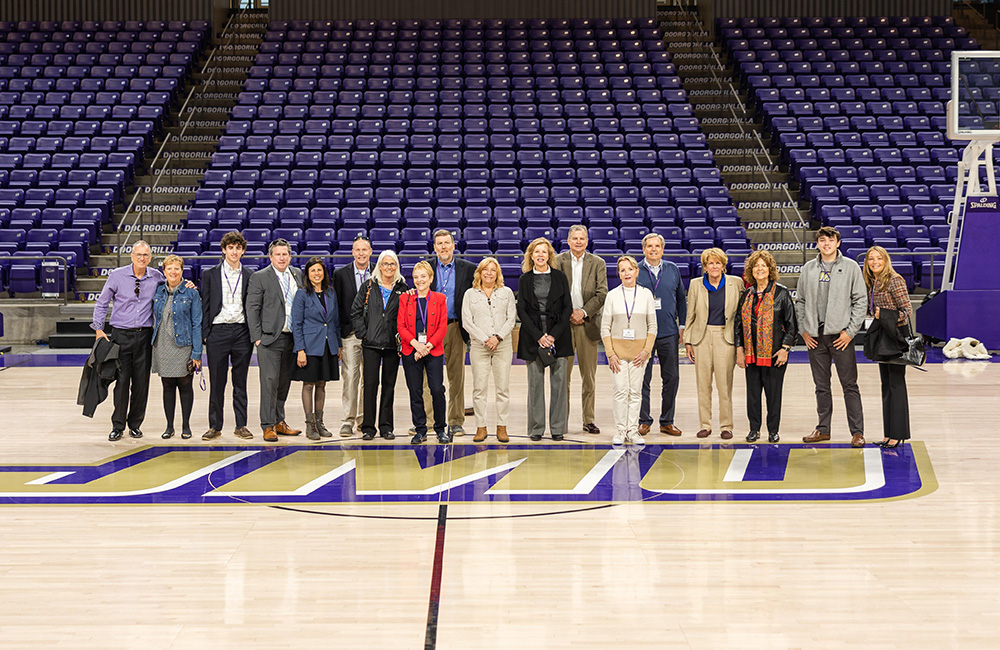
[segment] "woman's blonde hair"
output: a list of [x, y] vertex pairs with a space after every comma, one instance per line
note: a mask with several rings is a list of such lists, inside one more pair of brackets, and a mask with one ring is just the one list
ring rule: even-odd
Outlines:
[[175, 263], [178, 264], [183, 272], [184, 267], [184, 262], [183, 258], [178, 255], [174, 254], [170, 254], [162, 260], [161, 264], [161, 268], [165, 270], [168, 265]]
[[493, 257], [484, 257], [477, 266], [474, 273], [473, 283], [472, 285], [474, 289], [481, 289], [482, 282], [481, 277], [481, 272], [490, 264], [495, 265], [497, 274], [495, 286], [497, 288], [504, 286], [502, 270], [497, 259]]
[[621, 255], [617, 260], [616, 264], [616, 268], [620, 274], [620, 264], [623, 262], [627, 262], [633, 269], [638, 270], [638, 263], [634, 257], [630, 255]]
[[424, 260], [422, 260], [415, 263], [411, 272], [411, 277], [418, 269], [422, 269], [426, 272], [432, 281], [434, 277], [434, 270], [431, 264]]
[[777, 282], [779, 278], [776, 262], [773, 256], [767, 250], [756, 250], [746, 259], [743, 277], [744, 281], [749, 285], [754, 285], [756, 280], [753, 274], [753, 270], [757, 263], [762, 260], [765, 262], [768, 268], [768, 279], [773, 282]]
[[400, 271], [398, 258], [394, 252], [390, 250], [385, 250], [380, 253], [375, 267], [378, 269], [377, 282], [381, 284], [381, 264], [385, 258], [391, 258], [396, 264], [395, 276], [392, 281], [393, 286], [404, 279]]
[[706, 267], [709, 260], [714, 257], [722, 263], [724, 267], [728, 265], [728, 257], [722, 249], [713, 247], [705, 250], [701, 253], [700, 261], [703, 269]]
[[532, 258], [533, 253], [536, 247], [542, 245], [546, 246], [548, 253], [548, 263], [550, 267], [557, 268], [557, 258], [555, 250], [551, 242], [546, 237], [539, 237], [532, 241], [528, 246], [524, 254], [524, 260], [522, 264], [522, 272], [526, 273], [532, 270], [534, 265]]
[[[885, 290], [894, 276], [898, 275], [893, 268], [890, 256], [886, 249], [880, 246], [871, 246], [866, 253], [863, 266], [863, 277], [867, 288], [870, 292], [874, 289]], [[873, 252], [877, 252], [883, 257], [885, 264], [882, 270], [876, 275], [870, 268], [868, 262], [870, 256]]]

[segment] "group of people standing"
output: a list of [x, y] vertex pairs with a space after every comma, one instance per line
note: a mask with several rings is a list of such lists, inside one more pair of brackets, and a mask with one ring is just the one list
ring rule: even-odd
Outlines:
[[[224, 260], [202, 274], [202, 292], [183, 280], [183, 259], [173, 254], [163, 260], [163, 272], [150, 268], [151, 249], [144, 241], [134, 244], [129, 265], [113, 270], [95, 306], [92, 329], [119, 345], [120, 370], [114, 393], [111, 440], [141, 437], [150, 368], [161, 377], [167, 426], [161, 437], [172, 438], [176, 395], [181, 395], [182, 438], [192, 437], [193, 373], [199, 370], [205, 349], [211, 382], [207, 441], [221, 437], [226, 388], [231, 371], [236, 438], [253, 439], [247, 424], [247, 374], [254, 346], [260, 370], [260, 422], [265, 442], [302, 433], [286, 423], [285, 405], [292, 380], [301, 382], [307, 437], [313, 441], [334, 436], [324, 421], [327, 382], [343, 379], [341, 436], [394, 439], [393, 404], [397, 374], [401, 363], [410, 399], [412, 444], [425, 442], [430, 426], [441, 444], [465, 433], [465, 349], [471, 358], [476, 443], [487, 439], [487, 399], [491, 377], [496, 405], [496, 439], [506, 443], [515, 323], [521, 321], [516, 355], [527, 363], [527, 435], [538, 442], [548, 428], [552, 440], [562, 440], [568, 429], [569, 377], [574, 355], [582, 378], [583, 431], [600, 434], [594, 415], [599, 342], [603, 342], [611, 375], [616, 444], [641, 444], [652, 425], [650, 388], [653, 356], [659, 357], [661, 384], [660, 433], [682, 436], [674, 421], [681, 345], [695, 367], [701, 439], [712, 435], [713, 383], [718, 394], [720, 437], [727, 441], [734, 436], [732, 393], [734, 367], [745, 369], [750, 443], [758, 440], [763, 426], [761, 392], [766, 400], [768, 441], [779, 441], [782, 387], [789, 351], [799, 332], [806, 344], [816, 392], [818, 424], [803, 442], [829, 441], [832, 411], [831, 366], [836, 366], [844, 394], [853, 447], [866, 444], [853, 340], [869, 314], [888, 330], [905, 327], [912, 313], [905, 285], [882, 248], [870, 248], [863, 268], [839, 254], [840, 234], [828, 226], [817, 233], [818, 256], [803, 266], [795, 299], [778, 281], [776, 260], [764, 249], [749, 255], [742, 278], [724, 274], [729, 261], [724, 251], [712, 247], [701, 254], [702, 275], [693, 279], [686, 293], [677, 266], [663, 258], [664, 238], [653, 232], [642, 239], [643, 260], [625, 254], [616, 261], [621, 285], [609, 292], [605, 261], [587, 251], [587, 228], [571, 227], [565, 252], [559, 255], [545, 237], [532, 241], [525, 252], [516, 296], [504, 283], [500, 262], [489, 256], [476, 265], [456, 257], [454, 236], [447, 229], [434, 232], [434, 258], [412, 266], [412, 287], [404, 280], [396, 253], [386, 250], [371, 264], [372, 244], [362, 232], [352, 242], [352, 260], [330, 276], [324, 259], [310, 258], [302, 271], [292, 266], [290, 243], [279, 238], [268, 246], [269, 266], [252, 273], [240, 264], [247, 243], [239, 232], [228, 232], [221, 242]], [[910, 438], [904, 365], [881, 363], [885, 447]], [[107, 334], [104, 330], [109, 303], [115, 303]], [[546, 369], [549, 376], [548, 410], [545, 387]]]

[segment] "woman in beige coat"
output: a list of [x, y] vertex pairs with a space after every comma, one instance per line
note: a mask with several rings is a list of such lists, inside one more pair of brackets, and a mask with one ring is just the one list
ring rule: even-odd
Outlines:
[[687, 317], [684, 332], [684, 342], [688, 359], [695, 365], [699, 407], [700, 429], [697, 434], [698, 439], [711, 436], [712, 382], [714, 377], [719, 396], [719, 422], [722, 440], [733, 438], [733, 418], [732, 389], [736, 355], [734, 336], [734, 319], [744, 284], [740, 277], [723, 274], [729, 259], [721, 249], [711, 248], [704, 251], [700, 257], [704, 275], [691, 281], [687, 297]]

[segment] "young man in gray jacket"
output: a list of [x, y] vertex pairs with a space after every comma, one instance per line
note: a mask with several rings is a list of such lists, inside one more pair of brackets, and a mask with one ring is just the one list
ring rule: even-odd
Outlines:
[[799, 329], [807, 346], [817, 402], [818, 423], [814, 431], [802, 439], [805, 443], [813, 443], [830, 440], [830, 425], [833, 409], [831, 386], [831, 363], [835, 364], [844, 396], [852, 447], [865, 446], [863, 408], [857, 381], [857, 364], [853, 340], [863, 323], [866, 310], [867, 294], [860, 266], [840, 253], [841, 236], [834, 227], [822, 227], [817, 233], [818, 256], [802, 266], [798, 283], [795, 307]]

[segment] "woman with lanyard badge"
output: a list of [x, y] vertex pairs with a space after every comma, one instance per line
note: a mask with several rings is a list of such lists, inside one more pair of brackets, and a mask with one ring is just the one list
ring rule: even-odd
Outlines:
[[430, 291], [433, 269], [427, 261], [420, 261], [413, 268], [412, 276], [416, 292], [404, 294], [400, 297], [397, 324], [402, 351], [402, 363], [410, 398], [411, 415], [415, 431], [411, 444], [418, 444], [426, 441], [427, 423], [423, 395], [425, 373], [433, 404], [434, 427], [439, 443], [451, 443], [451, 438], [446, 428], [445, 414], [444, 367], [443, 347], [447, 326], [447, 302], [444, 294]]
[[302, 399], [305, 415], [307, 439], [318, 440], [322, 437], [333, 437], [323, 422], [326, 381], [339, 380], [339, 366], [341, 339], [337, 295], [330, 284], [324, 261], [318, 257], [311, 257], [304, 268], [308, 288], [299, 289], [293, 301], [291, 322], [294, 342], [293, 350], [297, 353], [296, 365], [292, 373], [292, 380], [303, 382]]
[[603, 310], [601, 333], [612, 375], [613, 401], [613, 411], [616, 429], [612, 444], [645, 444], [638, 430], [642, 383], [646, 365], [650, 357], [657, 334], [656, 313], [652, 291], [637, 285], [639, 265], [633, 257], [626, 255], [619, 258], [617, 266], [621, 281], [620, 290], [609, 291]]
[[398, 344], [397, 319], [400, 295], [406, 292], [408, 288], [399, 271], [398, 259], [393, 251], [385, 250], [378, 257], [376, 275], [364, 283], [356, 296], [352, 306], [351, 319], [357, 336], [362, 342], [363, 368], [363, 419], [361, 427], [363, 440], [373, 440], [376, 434], [376, 410], [378, 415], [378, 433], [383, 439], [391, 440], [395, 438], [393, 431], [393, 398], [400, 357]]

